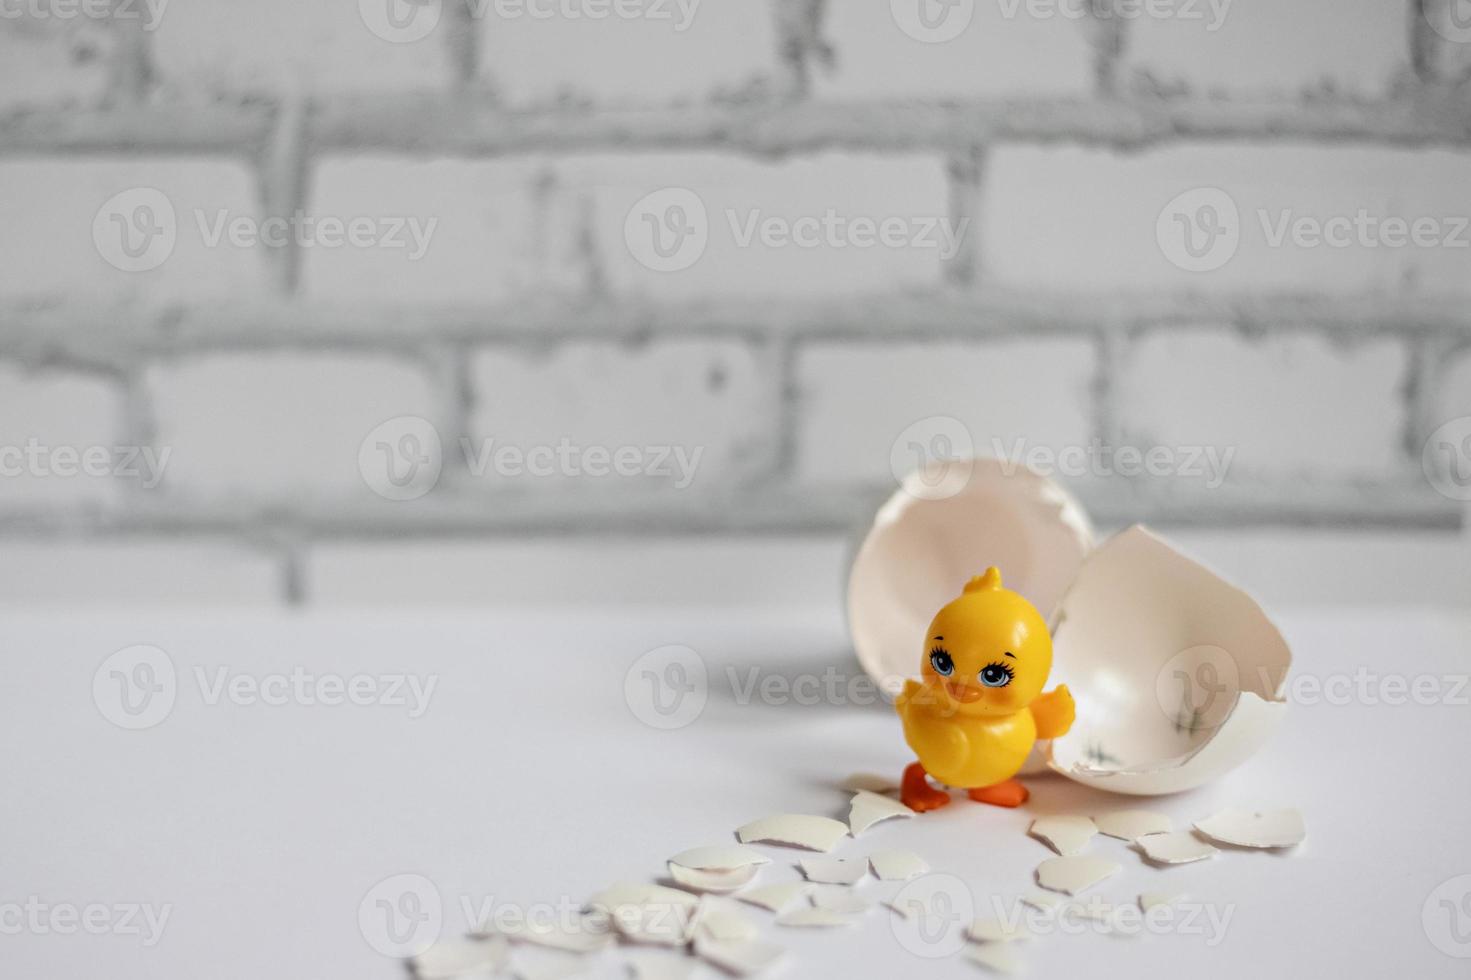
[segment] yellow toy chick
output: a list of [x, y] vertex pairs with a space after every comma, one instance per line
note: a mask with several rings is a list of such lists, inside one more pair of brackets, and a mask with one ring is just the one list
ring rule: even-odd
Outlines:
[[1074, 722], [1074, 702], [1065, 684], [1045, 695], [1041, 693], [1051, 668], [1052, 646], [1046, 624], [1036, 609], [1020, 595], [1003, 587], [999, 570], [993, 566], [967, 584], [961, 595], [938, 611], [927, 632], [920, 680], [909, 680], [896, 702], [907, 742], [920, 760], [905, 768], [900, 795], [904, 804], [921, 813], [949, 804], [950, 794], [929, 784], [927, 774], [943, 784], [967, 789], [970, 799], [1010, 808], [1027, 801], [1030, 792], [1015, 778], [1037, 739], [1063, 736]]

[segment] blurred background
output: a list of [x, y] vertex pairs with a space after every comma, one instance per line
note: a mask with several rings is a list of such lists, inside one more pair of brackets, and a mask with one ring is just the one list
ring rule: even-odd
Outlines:
[[1271, 602], [1461, 604], [1471, 592], [1471, 546], [1463, 530], [1471, 479], [1471, 3], [1459, 0], [299, 0], [0, 0], [0, 565], [4, 602], [231, 605], [834, 602], [851, 543], [904, 473], [937, 457], [997, 455], [1052, 475], [1080, 497], [1101, 530], [1147, 521]]

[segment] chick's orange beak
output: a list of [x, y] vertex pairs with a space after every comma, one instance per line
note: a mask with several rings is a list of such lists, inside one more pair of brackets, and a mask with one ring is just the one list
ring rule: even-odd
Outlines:
[[948, 695], [957, 702], [966, 703], [972, 703], [980, 699], [983, 693], [980, 689], [958, 681], [948, 681], [943, 684]]

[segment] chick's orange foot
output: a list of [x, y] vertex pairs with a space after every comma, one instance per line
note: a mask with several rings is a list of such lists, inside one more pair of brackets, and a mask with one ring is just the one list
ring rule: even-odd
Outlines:
[[906, 767], [901, 784], [901, 801], [904, 805], [917, 812], [925, 812], [937, 809], [949, 804], [952, 800], [949, 793], [931, 786], [926, 779], [926, 773], [922, 765], [917, 762]]
[[971, 800], [998, 806], [1012, 808], [1020, 806], [1029, 799], [1029, 791], [1022, 783], [1013, 778], [988, 786], [969, 789], [967, 794]]

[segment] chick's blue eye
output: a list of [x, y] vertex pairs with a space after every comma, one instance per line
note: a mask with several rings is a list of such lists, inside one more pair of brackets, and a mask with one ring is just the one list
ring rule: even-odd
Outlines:
[[950, 655], [944, 650], [937, 647], [930, 652], [930, 663], [937, 674], [948, 677], [953, 674], [954, 664]]
[[1013, 678], [1013, 671], [1009, 666], [1003, 663], [993, 663], [983, 668], [979, 674], [979, 680], [985, 686], [995, 688], [1007, 686]]

